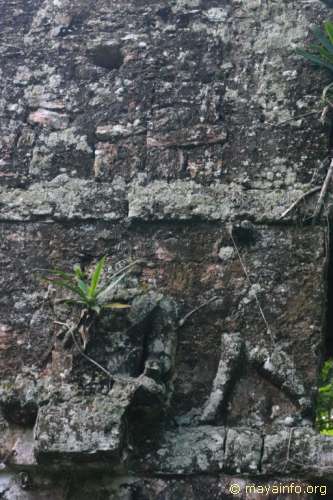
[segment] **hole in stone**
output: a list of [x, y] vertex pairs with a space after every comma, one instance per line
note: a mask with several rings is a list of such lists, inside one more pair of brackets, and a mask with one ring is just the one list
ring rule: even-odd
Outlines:
[[115, 69], [119, 69], [122, 65], [124, 60], [121, 50], [120, 46], [115, 44], [110, 45], [102, 44], [97, 46], [90, 50], [90, 55], [95, 65], [111, 70]]
[[172, 15], [172, 11], [170, 7], [162, 7], [155, 13], [165, 22], [167, 22]]
[[2, 405], [2, 410], [4, 418], [10, 423], [24, 427], [32, 428], [36, 421], [37, 416], [38, 408], [37, 404], [33, 402], [29, 402], [24, 404], [18, 400], [9, 401]]
[[237, 245], [244, 246], [251, 245], [255, 243], [259, 237], [258, 233], [254, 225], [249, 221], [245, 220], [238, 224], [234, 225], [232, 229], [232, 235]]
[[177, 17], [176, 23], [179, 28], [184, 28], [188, 27], [191, 18], [191, 14], [187, 13], [182, 13], [184, 14], [179, 14]]

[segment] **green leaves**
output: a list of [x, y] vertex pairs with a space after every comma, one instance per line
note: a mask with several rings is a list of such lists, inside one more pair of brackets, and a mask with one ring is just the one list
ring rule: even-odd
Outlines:
[[329, 21], [326, 21], [324, 24], [325, 33], [326, 33], [332, 45], [333, 43], [333, 23]]
[[320, 66], [324, 67], [333, 72], [333, 58], [332, 60], [332, 64], [331, 64], [323, 57], [322, 56], [319, 50], [319, 55], [315, 55], [315, 54], [304, 51], [305, 50], [298, 49], [296, 54], [300, 55], [309, 61], [319, 66]]
[[320, 385], [318, 389], [316, 408], [316, 428], [323, 434], [333, 433], [333, 359], [328, 359], [324, 364], [321, 370], [320, 377]]
[[92, 275], [90, 287], [88, 288], [88, 292], [87, 292], [89, 297], [94, 297], [97, 291], [97, 287], [99, 283], [101, 276], [105, 263], [105, 256], [98, 261], [95, 270]]
[[317, 28], [313, 28], [312, 31], [318, 43], [310, 46], [311, 52], [301, 49], [299, 49], [295, 52], [300, 55], [312, 63], [318, 66], [324, 67], [333, 73], [333, 23], [327, 20], [324, 24], [324, 30]]
[[120, 310], [129, 308], [129, 305], [116, 302], [106, 303], [102, 297], [115, 288], [137, 262], [131, 263], [114, 273], [110, 278], [109, 282], [103, 288], [100, 284], [102, 278], [105, 265], [106, 258], [104, 255], [97, 263], [89, 281], [86, 274], [81, 268], [79, 264], [74, 265], [72, 273], [68, 273], [61, 270], [55, 269], [49, 271], [49, 276], [43, 278], [47, 281], [58, 287], [70, 291], [73, 296], [60, 301], [72, 305], [77, 305], [82, 308], [90, 310], [99, 315], [103, 309]]

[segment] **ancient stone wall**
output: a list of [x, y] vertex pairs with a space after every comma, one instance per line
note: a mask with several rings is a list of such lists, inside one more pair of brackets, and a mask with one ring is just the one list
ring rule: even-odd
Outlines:
[[[332, 438], [320, 436], [313, 428], [316, 385], [325, 350], [326, 273], [328, 258], [327, 213], [313, 225], [309, 223], [317, 193], [281, 220], [282, 213], [306, 191], [323, 183], [331, 144], [328, 130], [311, 111], [320, 109], [320, 94], [328, 76], [298, 58], [294, 50], [308, 42], [310, 25], [329, 17], [331, 11], [318, 0], [0, 0], [0, 220], [1, 283], [0, 292], [0, 497], [9, 500], [75, 499], [150, 500], [191, 500], [263, 497], [245, 492], [245, 484], [273, 486], [293, 482], [304, 487], [302, 498], [318, 498], [304, 490], [310, 484], [324, 484], [333, 477]], [[43, 269], [70, 269], [78, 261], [88, 272], [105, 254], [107, 276], [120, 264], [140, 260], [114, 293], [132, 306], [129, 312], [102, 315], [86, 353], [109, 372], [110, 376], [61, 341], [58, 325], [71, 318], [71, 308], [59, 304], [59, 291], [41, 279]], [[273, 490], [264, 498], [281, 498]]]

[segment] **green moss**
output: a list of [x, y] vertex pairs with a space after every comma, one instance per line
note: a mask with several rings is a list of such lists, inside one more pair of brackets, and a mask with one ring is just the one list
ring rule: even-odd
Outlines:
[[322, 435], [333, 436], [333, 429], [329, 429], [331, 430], [322, 430], [321, 433]]
[[333, 435], [333, 358], [326, 360], [322, 368], [320, 375], [320, 385], [318, 389], [316, 412], [316, 427], [319, 432], [325, 435]]

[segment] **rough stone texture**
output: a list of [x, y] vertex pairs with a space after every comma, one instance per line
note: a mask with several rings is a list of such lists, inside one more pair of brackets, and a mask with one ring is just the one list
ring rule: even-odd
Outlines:
[[[310, 25], [328, 17], [331, 11], [320, 1], [203, 0], [47, 0], [0, 0], [0, 76], [2, 84], [0, 99], [0, 464], [0, 497], [10, 500], [111, 498], [115, 500], [177, 500], [230, 498], [230, 485], [237, 483], [241, 490], [234, 498], [260, 498], [259, 493], [245, 494], [246, 480], [271, 487], [278, 482], [301, 484], [303, 498], [314, 498], [305, 488], [312, 482], [332, 479], [333, 442], [313, 431], [313, 413], [318, 373], [323, 358], [326, 297], [326, 214], [330, 215], [332, 199], [328, 199], [325, 215], [314, 225], [307, 224], [318, 195], [312, 195], [281, 222], [280, 216], [301, 194], [323, 182], [330, 145], [328, 130], [309, 112], [316, 108], [327, 77], [296, 56], [295, 49], [307, 43]], [[109, 313], [101, 315], [87, 354], [110, 372], [109, 376], [60, 341], [58, 321], [75, 320], [75, 312], [57, 303], [64, 295], [41, 280], [44, 268], [70, 269], [78, 261], [89, 273], [102, 255], [107, 255], [105, 282], [113, 271], [134, 258], [141, 262], [108, 298], [127, 301], [132, 309], [115, 317]]]
[[[229, 335], [223, 333], [221, 341], [221, 357], [217, 371], [217, 373], [213, 383], [213, 388], [208, 401], [204, 409], [201, 420], [205, 422], [214, 422], [218, 416], [218, 412], [221, 411], [221, 407], [225, 402], [228, 392], [231, 388], [230, 386], [235, 377], [235, 373], [242, 362], [241, 355], [242, 353], [243, 341], [240, 334]], [[221, 251], [219, 251], [219, 256], [220, 258]]]
[[125, 186], [121, 181], [114, 186], [110, 185], [102, 187], [86, 180], [71, 179], [65, 173], [44, 184], [32, 184], [28, 190], [10, 190], [2, 193], [2, 208], [0, 217], [8, 221], [27, 221], [36, 219], [49, 220], [80, 220], [89, 219], [118, 220], [124, 215], [126, 206], [124, 194]]
[[65, 402], [55, 400], [40, 408], [35, 428], [35, 453], [38, 463], [47, 463], [55, 464], [59, 462], [63, 465], [69, 461], [86, 461], [107, 460], [108, 464], [120, 469], [122, 468], [124, 440], [126, 436], [126, 423], [127, 413], [133, 410], [134, 405], [146, 406], [147, 410], [152, 412], [154, 407], [163, 405], [163, 388], [144, 376], [133, 381], [120, 380], [115, 382], [111, 390], [101, 395], [89, 396], [73, 392]]
[[205, 188], [193, 181], [186, 181], [180, 180], [173, 183], [168, 183], [164, 181], [156, 181], [147, 186], [133, 186], [129, 196], [129, 217], [134, 219], [151, 220], [167, 220], [172, 219], [189, 220], [196, 218], [207, 220], [214, 220], [227, 221], [248, 218], [257, 222], [271, 222], [278, 219], [288, 207], [298, 199], [306, 190], [300, 186], [300, 189], [280, 190], [245, 189], [241, 186], [233, 183], [225, 185], [219, 183]]
[[155, 443], [151, 450], [140, 459], [141, 468], [146, 471], [153, 471], [158, 474], [166, 475], [170, 474], [174, 475], [216, 473], [223, 470], [224, 460], [224, 448], [226, 433], [225, 429], [220, 427], [202, 426], [197, 427], [188, 427], [182, 430], [167, 432], [162, 437], [162, 443]]
[[261, 435], [258, 432], [247, 429], [238, 428], [236, 429], [229, 429], [227, 435], [225, 454], [226, 463], [225, 464], [226, 469], [234, 473], [239, 474], [243, 473], [252, 474], [258, 473], [261, 463], [261, 452], [263, 444]]

